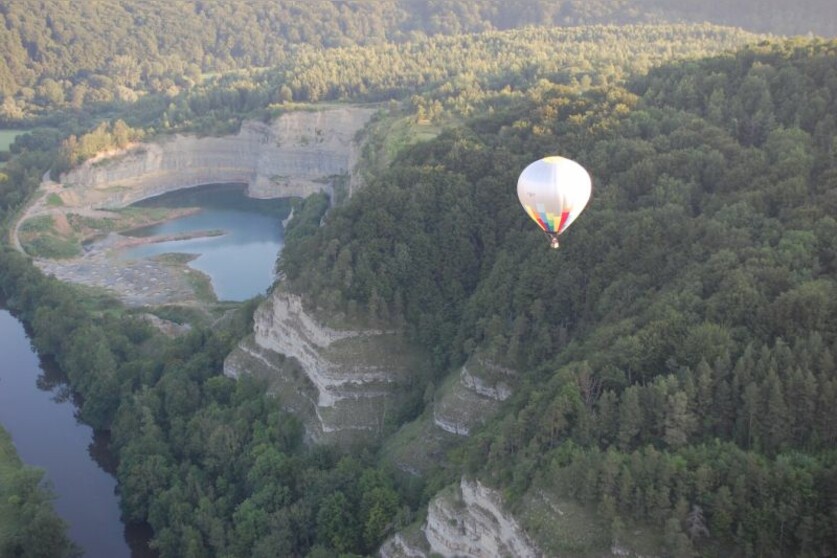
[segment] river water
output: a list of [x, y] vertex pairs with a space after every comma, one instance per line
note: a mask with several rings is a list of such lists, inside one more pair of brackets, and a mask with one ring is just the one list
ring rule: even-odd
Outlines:
[[274, 281], [275, 261], [283, 245], [283, 232], [281, 221], [291, 210], [288, 200], [256, 200], [244, 196], [244, 185], [224, 185], [202, 186], [174, 192], [135, 204], [143, 207], [200, 208], [195, 213], [156, 225], [135, 230], [124, 234], [141, 237], [161, 235], [181, 235], [198, 231], [218, 231], [224, 234], [141, 245], [124, 250], [121, 257], [134, 259], [145, 258], [165, 253], [184, 253], [197, 255], [188, 265], [207, 274], [219, 300], [241, 301], [263, 293]]
[[[32, 348], [22, 323], [2, 307], [0, 300], [0, 423], [9, 432], [24, 464], [43, 468], [56, 496], [55, 511], [69, 524], [69, 535], [84, 551], [88, 558], [151, 558], [156, 555], [146, 547], [151, 534], [147, 526], [124, 526], [120, 518], [113, 461], [107, 450], [107, 437], [76, 420], [76, 408], [65, 381], [57, 367], [41, 360]], [[196, 207], [198, 211], [182, 218], [131, 232], [135, 236], [165, 235], [195, 231], [222, 230], [224, 235], [187, 240], [149, 244], [126, 250], [122, 257], [141, 258], [168, 252], [191, 253], [197, 256], [189, 265], [209, 274], [219, 300], [243, 300], [264, 292], [273, 282], [275, 260], [283, 244], [281, 221], [291, 210], [288, 200], [253, 200], [244, 196], [242, 185], [211, 185], [175, 192], [138, 204], [143, 206]]]
[[55, 510], [69, 525], [69, 535], [90, 558], [145, 558], [155, 556], [147, 547], [148, 530], [138, 526], [127, 528], [121, 521], [112, 462], [106, 449], [107, 439], [76, 419], [76, 408], [63, 378], [56, 367], [41, 361], [32, 348], [22, 323], [0, 306], [0, 418], [0, 422], [9, 433], [24, 464], [42, 468], [57, 497], [54, 503]]

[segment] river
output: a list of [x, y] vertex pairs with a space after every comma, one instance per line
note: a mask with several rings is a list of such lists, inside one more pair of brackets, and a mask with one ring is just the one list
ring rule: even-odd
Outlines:
[[88, 558], [148, 558], [156, 555], [146, 547], [150, 531], [140, 526], [126, 527], [121, 521], [112, 460], [107, 450], [106, 434], [98, 433], [76, 419], [76, 408], [66, 383], [57, 367], [41, 360], [32, 348], [22, 323], [0, 305], [0, 354], [2, 358], [0, 369], [0, 422], [9, 433], [23, 462], [44, 469], [46, 480], [51, 483], [56, 497], [54, 508], [68, 525], [70, 538], [81, 547]]
[[[23, 463], [43, 468], [56, 496], [54, 508], [69, 526], [69, 535], [84, 551], [88, 558], [150, 558], [156, 555], [146, 546], [151, 534], [147, 526], [124, 526], [120, 519], [113, 460], [107, 450], [107, 436], [77, 421], [76, 408], [65, 380], [57, 367], [39, 358], [32, 348], [22, 323], [2, 307], [0, 300], [0, 422], [10, 434]], [[290, 211], [289, 200], [253, 200], [245, 197], [242, 185], [211, 185], [179, 191], [146, 201], [139, 205], [171, 207], [196, 207], [198, 211], [174, 220], [131, 232], [135, 236], [165, 235], [196, 231], [221, 230], [225, 234], [201, 238], [149, 244], [125, 250], [124, 258], [143, 258], [166, 252], [192, 253], [197, 257], [189, 264], [209, 275], [218, 298], [224, 300], [243, 300], [264, 292], [273, 282], [275, 260], [284, 243], [281, 221]]]

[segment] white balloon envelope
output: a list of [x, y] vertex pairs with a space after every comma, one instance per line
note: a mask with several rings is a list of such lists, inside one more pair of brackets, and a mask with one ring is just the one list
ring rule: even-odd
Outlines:
[[588, 172], [577, 162], [558, 156], [549, 156], [532, 163], [523, 170], [518, 180], [517, 191], [519, 199], [527, 213], [550, 238], [550, 243], [553, 248], [558, 248], [558, 236], [570, 226], [586, 206], [590, 198], [592, 182]]

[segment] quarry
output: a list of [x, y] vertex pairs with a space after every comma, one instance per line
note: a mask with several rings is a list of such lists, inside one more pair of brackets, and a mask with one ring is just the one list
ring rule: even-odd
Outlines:
[[105, 289], [130, 306], [155, 305], [195, 300], [195, 273], [171, 262], [148, 261], [129, 263], [113, 258], [113, 250], [128, 242], [117, 231], [148, 223], [147, 219], [138, 223], [127, 208], [137, 202], [167, 193], [205, 184], [226, 183], [246, 184], [246, 195], [259, 199], [305, 197], [316, 192], [332, 194], [334, 178], [349, 176], [349, 191], [353, 187], [351, 171], [357, 162], [360, 147], [355, 138], [377, 110], [367, 107], [348, 106], [285, 113], [269, 124], [257, 121], [245, 121], [237, 134], [220, 137], [199, 137], [191, 135], [174, 135], [152, 142], [135, 144], [123, 150], [102, 153], [52, 181], [46, 173], [34, 201], [12, 227], [11, 242], [18, 250], [26, 252], [22, 239], [30, 229], [60, 248], [56, 257], [43, 257], [38, 253], [31, 253], [37, 266], [61, 280]]

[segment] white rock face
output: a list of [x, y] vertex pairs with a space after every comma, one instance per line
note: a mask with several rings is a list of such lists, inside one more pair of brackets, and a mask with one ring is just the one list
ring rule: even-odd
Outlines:
[[297, 359], [318, 391], [317, 407], [332, 407], [341, 399], [376, 396], [375, 392], [352, 393], [345, 388], [355, 386], [362, 386], [379, 382], [387, 383], [394, 380], [385, 367], [356, 365], [349, 370], [326, 357], [324, 350], [336, 342], [355, 337], [378, 336], [385, 332], [375, 330], [365, 331], [339, 331], [320, 325], [303, 310], [300, 298], [289, 294], [280, 293], [262, 305], [256, 312], [254, 329], [256, 345]]
[[512, 391], [508, 384], [504, 382], [500, 382], [492, 384], [479, 377], [473, 375], [468, 371], [467, 367], [463, 367], [461, 374], [461, 380], [463, 385], [483, 397], [497, 401], [504, 401], [512, 395]]
[[420, 547], [414, 545], [405, 538], [401, 533], [397, 533], [386, 541], [379, 550], [379, 556], [382, 558], [426, 558], [428, 555], [427, 551]]
[[[309, 437], [315, 441], [340, 441], [348, 432], [353, 440], [375, 438], [381, 433], [388, 412], [392, 413], [398, 402], [399, 389], [408, 376], [411, 363], [404, 355], [407, 351], [404, 342], [393, 332], [377, 330], [349, 331], [326, 327], [306, 312], [299, 297], [277, 290], [255, 312], [253, 338], [242, 343], [225, 361], [225, 375], [236, 377], [244, 373], [256, 373], [276, 380], [278, 396], [288, 398], [293, 390], [300, 396], [288, 401], [288, 407], [311, 420], [304, 420]], [[302, 379], [292, 379], [284, 366], [276, 365], [278, 354], [294, 359], [302, 373]]]
[[[472, 430], [491, 418], [499, 410], [499, 403], [511, 396], [512, 390], [506, 379], [512, 377], [513, 373], [480, 359], [474, 362], [481, 371], [490, 370], [494, 375], [504, 379], [488, 380], [473, 373], [467, 364], [462, 367], [457, 382], [435, 403], [433, 411], [433, 421], [437, 427], [447, 432], [461, 436], [469, 436]], [[502, 374], [498, 374], [496, 370], [503, 370]]]
[[446, 556], [482, 558], [497, 557], [534, 558], [542, 555], [519, 526], [513, 517], [502, 509], [502, 501], [498, 493], [476, 481], [472, 482], [462, 479], [458, 493], [452, 498], [436, 497], [429, 505], [428, 516], [424, 531], [433, 552]]
[[[269, 125], [259, 122], [244, 122], [238, 134], [221, 137], [172, 136], [155, 143], [137, 144], [125, 150], [101, 154], [67, 173], [54, 183], [45, 173], [40, 189], [42, 194], [14, 224], [11, 239], [14, 246], [21, 252], [19, 232], [24, 222], [37, 216], [66, 217], [73, 214], [96, 219], [114, 218], [114, 214], [105, 210], [122, 208], [141, 200], [184, 188], [213, 183], [246, 183], [248, 196], [259, 198], [302, 197], [321, 191], [331, 194], [333, 178], [338, 175], [350, 175], [350, 189], [355, 178], [353, 171], [360, 147], [355, 138], [374, 113], [373, 108], [347, 107], [317, 111], [301, 111], [282, 115]], [[119, 262], [115, 265], [107, 250], [96, 250], [75, 258], [52, 260], [36, 259], [36, 266], [62, 280], [108, 289], [130, 306], [168, 304], [194, 300], [194, 289], [179, 270], [143, 261]], [[59, 206], [47, 202], [56, 195], [62, 202]]]
[[157, 143], [142, 143], [122, 152], [110, 153], [88, 161], [62, 176], [60, 181], [68, 191], [64, 201], [80, 207], [120, 208], [143, 199], [186, 187], [212, 183], [247, 183], [250, 197], [265, 198], [299, 196], [303, 197], [319, 191], [328, 191], [330, 179], [336, 175], [349, 174], [357, 161], [359, 149], [354, 137], [375, 112], [372, 108], [346, 107], [319, 111], [302, 111], [283, 114], [270, 125], [253, 121], [243, 123], [238, 134], [221, 137], [199, 137], [188, 135], [177, 135]]
[[422, 530], [427, 541], [408, 542], [402, 534], [396, 534], [384, 543], [379, 552], [383, 558], [411, 558], [436, 554], [446, 557], [477, 558], [537, 558], [543, 555], [510, 514], [504, 510], [500, 494], [476, 481], [469, 481], [463, 478], [459, 485], [442, 491], [429, 503], [427, 519]]

